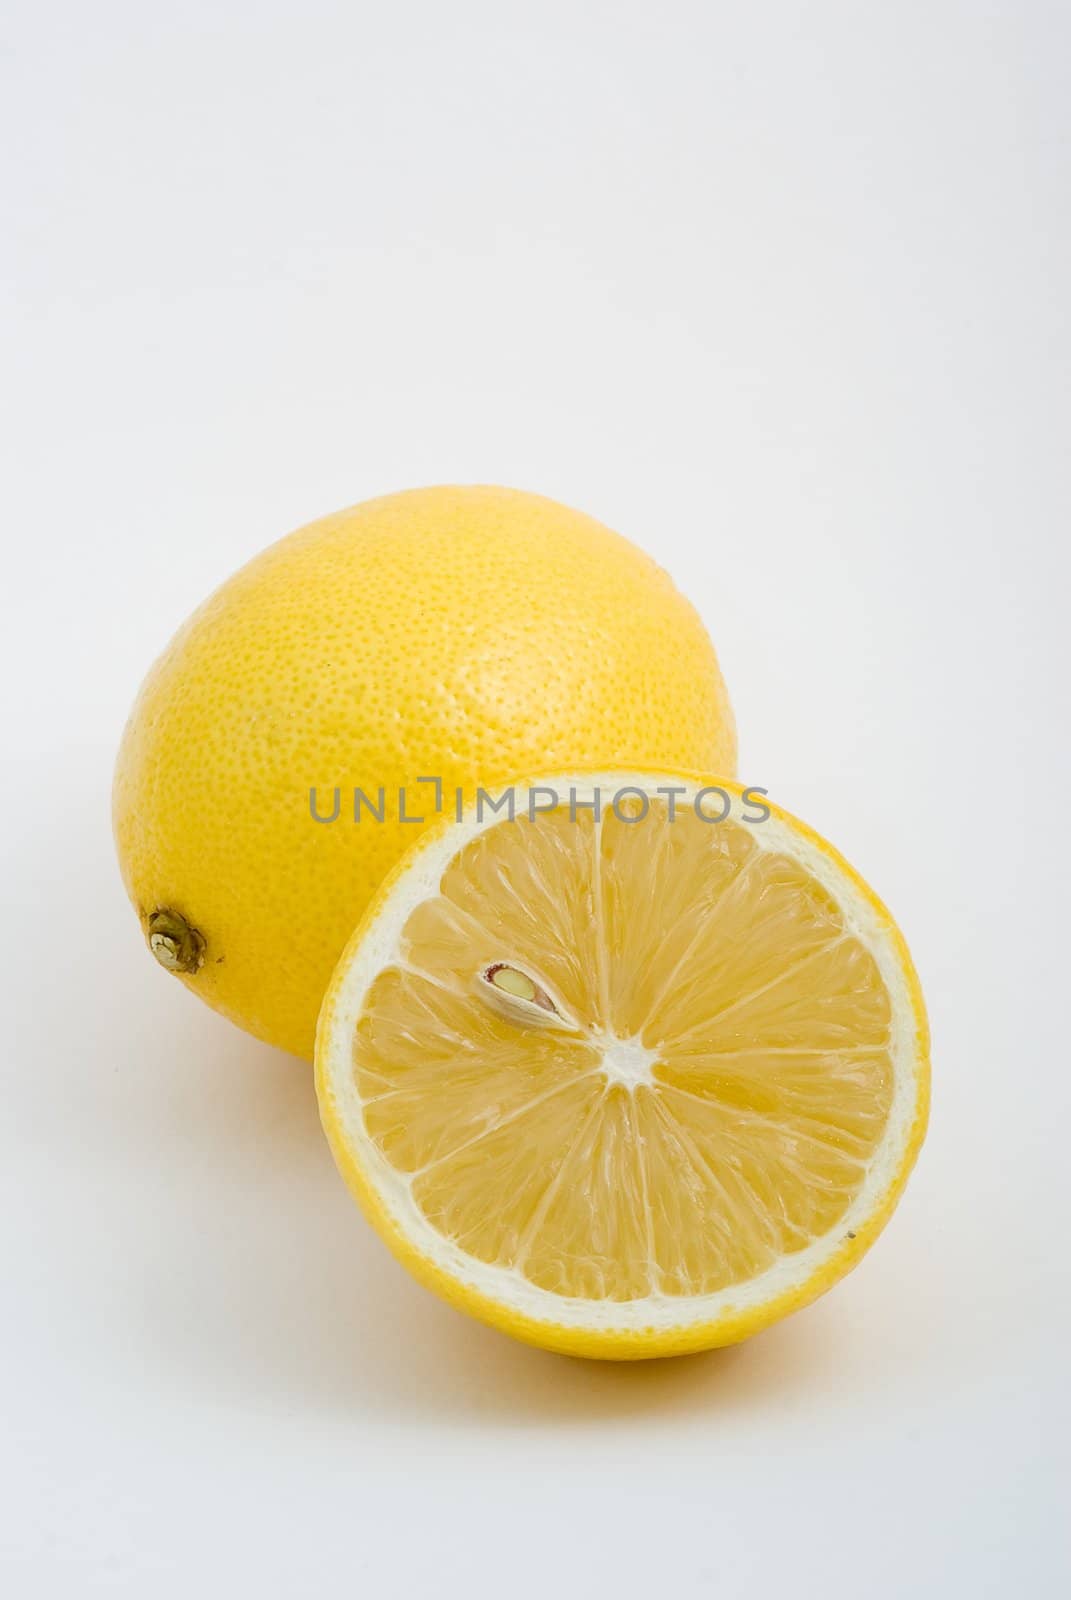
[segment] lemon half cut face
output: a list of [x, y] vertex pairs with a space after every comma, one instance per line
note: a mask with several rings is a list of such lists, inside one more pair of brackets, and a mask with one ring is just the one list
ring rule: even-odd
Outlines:
[[[921, 995], [905, 945], [885, 908], [828, 844], [774, 806], [759, 821], [735, 785], [667, 774], [608, 773], [540, 780], [562, 803], [528, 809], [529, 785], [515, 792], [512, 816], [471, 812], [432, 831], [386, 882], [340, 961], [320, 1015], [316, 1078], [323, 1122], [342, 1171], [374, 1225], [418, 1278], [472, 1314], [530, 1342], [579, 1355], [637, 1357], [695, 1350], [739, 1340], [811, 1300], [852, 1267], [890, 1216], [923, 1139], [928, 1103], [928, 1039]], [[700, 796], [715, 783], [731, 802], [722, 821]]]

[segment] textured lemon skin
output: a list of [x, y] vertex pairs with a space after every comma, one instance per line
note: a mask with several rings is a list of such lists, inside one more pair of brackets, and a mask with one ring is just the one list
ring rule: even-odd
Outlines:
[[[732, 777], [737, 759], [734, 722], [715, 654], [696, 612], [652, 559], [597, 521], [540, 496], [494, 487], [438, 487], [383, 497], [322, 519], [282, 539], [237, 573], [190, 618], [149, 673], [126, 727], [114, 776], [114, 826], [124, 882], [144, 926], [161, 907], [184, 917], [204, 939], [201, 966], [182, 980], [210, 1005], [256, 1036], [311, 1058], [318, 1008], [339, 954], [382, 878], [434, 817], [434, 791], [416, 779], [439, 777], [449, 806], [453, 790], [505, 784], [519, 770], [694, 765]], [[353, 821], [353, 787], [375, 798], [384, 786], [388, 819]], [[315, 785], [320, 814], [331, 815], [335, 787], [341, 790], [339, 819], [328, 825], [312, 821], [308, 792]], [[395, 792], [407, 784], [408, 812], [426, 823], [401, 822]]]
[[[537, 1320], [457, 1279], [417, 1248], [393, 1219], [346, 1137], [329, 1083], [327, 1050], [336, 1002], [359, 945], [370, 935], [402, 871], [414, 865], [414, 856], [399, 862], [378, 889], [344, 951], [326, 993], [319, 1018], [315, 1077], [321, 1120], [339, 1170], [367, 1218], [397, 1258], [417, 1280], [463, 1312], [523, 1342], [558, 1353], [595, 1359], [636, 1360], [688, 1354], [738, 1343], [813, 1302], [848, 1273], [859, 1262], [886, 1225], [900, 1199], [925, 1138], [930, 1110], [930, 1034], [920, 983], [904, 938], [884, 903], [833, 846], [804, 823], [766, 799], [771, 811], [828, 857], [870, 904], [894, 945], [909, 992], [915, 1026], [916, 1090], [914, 1109], [902, 1159], [873, 1210], [807, 1280], [767, 1300], [736, 1311], [730, 1306], [714, 1320], [624, 1332]], [[743, 801], [744, 790], [720, 776], [678, 769], [660, 774], [667, 783], [718, 784]], [[452, 823], [442, 818], [425, 836], [419, 849], [431, 844]], [[544, 781], [543, 775], [523, 781], [523, 786]]]

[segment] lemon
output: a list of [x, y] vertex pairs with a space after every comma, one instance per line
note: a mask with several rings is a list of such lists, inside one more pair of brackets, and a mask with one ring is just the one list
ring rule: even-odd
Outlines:
[[311, 1056], [318, 1008], [338, 955], [381, 878], [442, 808], [449, 813], [457, 795], [538, 768], [616, 764], [687, 764], [732, 774], [736, 763], [733, 720], [714, 652], [696, 613], [654, 561], [596, 521], [544, 498], [498, 487], [418, 490], [374, 500], [303, 528], [262, 553], [214, 594], [179, 632], [142, 687], [124, 736], [115, 775], [114, 822], [124, 880], [154, 955], [204, 1000], [253, 1033], [298, 1054]]
[[715, 778], [620, 773], [551, 779], [512, 791], [514, 815], [471, 807], [460, 822], [443, 821], [385, 882], [339, 962], [320, 1017], [316, 1073], [322, 1120], [342, 1172], [385, 1241], [422, 1281], [470, 1313], [522, 1339], [560, 1351], [599, 1357], [646, 1357], [736, 1342], [813, 1299], [857, 1262], [892, 1212], [924, 1136], [929, 1096], [928, 1036], [923, 1003], [908, 952], [888, 912], [832, 848], [792, 817]]

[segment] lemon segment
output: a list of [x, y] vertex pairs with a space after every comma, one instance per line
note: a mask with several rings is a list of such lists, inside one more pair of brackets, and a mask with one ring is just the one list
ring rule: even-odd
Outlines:
[[321, 1016], [316, 1072], [324, 1123], [341, 1167], [376, 1226], [419, 1276], [476, 1315], [547, 1347], [598, 1355], [647, 1355], [732, 1341], [807, 1301], [847, 1270], [889, 1214], [923, 1137], [928, 1091], [925, 1018], [910, 959], [886, 911], [830, 848], [783, 812], [749, 826], [739, 808], [717, 825], [656, 794], [664, 776], [611, 774], [600, 778], [547, 780], [560, 794], [611, 795], [628, 784], [648, 797], [642, 816], [623, 807], [597, 815], [573, 805], [510, 820], [473, 817], [439, 830], [388, 882], [339, 964]]

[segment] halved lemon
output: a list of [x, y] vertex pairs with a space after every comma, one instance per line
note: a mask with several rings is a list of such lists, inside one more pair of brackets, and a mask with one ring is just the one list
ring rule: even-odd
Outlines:
[[928, 1036], [922, 999], [908, 952], [887, 911], [836, 851], [794, 818], [723, 781], [668, 774], [610, 773], [545, 779], [498, 794], [439, 824], [385, 883], [341, 959], [320, 1013], [316, 1080], [323, 1123], [341, 1170], [377, 1230], [418, 1278], [469, 1313], [539, 1346], [596, 1357], [643, 1357], [690, 1351], [738, 1341], [815, 1298], [858, 1261], [892, 1212], [923, 1139], [928, 1107]]

